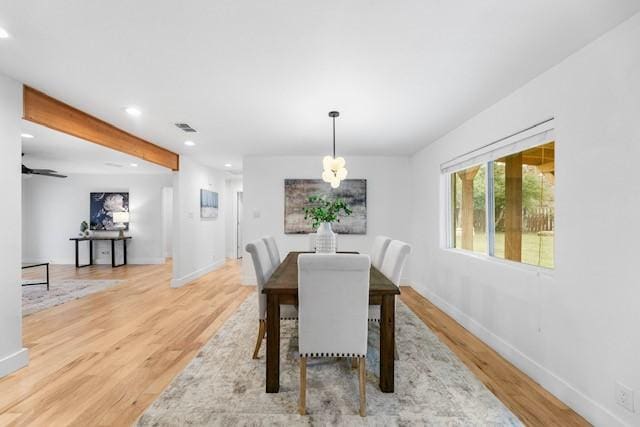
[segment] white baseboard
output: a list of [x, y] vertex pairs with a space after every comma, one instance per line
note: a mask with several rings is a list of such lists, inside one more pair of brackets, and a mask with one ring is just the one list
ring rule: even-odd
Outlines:
[[22, 349], [1, 359], [0, 360], [0, 378], [1, 378], [27, 365], [29, 360], [29, 354], [27, 348], [22, 348]]
[[171, 288], [178, 288], [183, 286], [201, 277], [206, 274], [219, 268], [224, 265], [225, 261], [223, 258], [222, 260], [218, 260], [202, 268], [188, 274], [178, 279], [172, 279], [171, 284]]
[[22, 263], [27, 263], [25, 264], [34, 263], [46, 263], [62, 265], [75, 265], [75, 258], [56, 258], [52, 259], [36, 258], [25, 258], [27, 259], [22, 259]]
[[627, 424], [601, 404], [592, 399], [565, 380], [540, 364], [485, 327], [479, 322], [424, 286], [415, 283], [411, 286], [431, 302], [454, 319], [460, 324], [514, 365], [537, 382], [544, 388], [585, 418], [594, 425], [623, 426]]
[[[146, 265], [163, 264], [166, 262], [166, 258], [162, 257], [129, 257], [128, 255], [127, 264], [136, 265]], [[110, 256], [106, 257], [99, 257], [94, 259], [94, 265], [111, 265], [112, 260]], [[122, 259], [119, 255], [116, 259], [116, 263], [122, 263]], [[72, 262], [75, 263], [75, 261]]]
[[[128, 264], [135, 265], [145, 265], [166, 264], [166, 258], [162, 257], [134, 257], [132, 258], [128, 258]], [[24, 263], [43, 263], [47, 262], [53, 265], [75, 265], [75, 259], [73, 258], [40, 259], [31, 258], [33, 259], [25, 259], [21, 261]], [[111, 265], [111, 257], [107, 258], [98, 258], [94, 259], [94, 265]], [[115, 261], [122, 262], [120, 258]], [[87, 262], [85, 260], [80, 262]]]
[[148, 265], [165, 264], [166, 262], [166, 258], [164, 257], [145, 257], [141, 258], [134, 258], [128, 259], [128, 264], [139, 265]]

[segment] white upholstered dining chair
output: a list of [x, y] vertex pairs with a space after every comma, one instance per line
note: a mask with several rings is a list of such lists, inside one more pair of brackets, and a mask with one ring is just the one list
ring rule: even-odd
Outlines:
[[274, 236], [266, 236], [261, 239], [265, 242], [267, 247], [272, 265], [274, 269], [280, 265], [281, 261], [280, 255]]
[[[251, 255], [256, 276], [258, 299], [258, 312], [259, 326], [258, 335], [253, 355], [253, 359], [257, 359], [261, 344], [265, 336], [266, 328], [266, 296], [262, 292], [264, 286], [271, 276], [276, 267], [272, 263], [270, 254], [264, 239], [259, 239], [247, 244], [245, 248], [247, 252]], [[297, 319], [297, 311], [294, 305], [281, 305], [280, 313], [281, 319]]]
[[405, 264], [412, 250], [410, 245], [404, 242], [397, 240], [392, 240], [389, 244], [383, 261], [380, 270], [385, 276], [397, 286], [399, 286]]
[[385, 236], [376, 236], [371, 252], [371, 264], [380, 271], [385, 254], [390, 242], [391, 242], [391, 238]]
[[370, 259], [368, 255], [342, 254], [301, 254], [298, 258], [298, 287], [300, 379], [299, 413], [304, 416], [306, 409], [307, 357], [350, 357], [358, 360], [359, 367], [360, 401], [360, 416], [366, 416], [365, 380], [368, 326], [367, 321], [367, 312], [369, 296]]
[[[411, 252], [411, 246], [404, 242], [396, 240], [392, 240], [388, 245], [381, 265], [378, 269], [392, 282], [398, 287], [402, 276], [402, 272], [406, 263], [407, 259]], [[380, 305], [373, 305], [369, 307], [369, 321], [380, 321]]]

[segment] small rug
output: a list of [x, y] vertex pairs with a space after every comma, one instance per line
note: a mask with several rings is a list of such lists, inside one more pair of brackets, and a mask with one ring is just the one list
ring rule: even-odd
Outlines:
[[377, 325], [370, 323], [367, 363], [367, 418], [358, 416], [358, 370], [351, 370], [349, 359], [310, 359], [308, 369], [307, 416], [297, 415], [299, 372], [297, 353], [297, 322], [291, 321], [281, 322], [281, 345], [280, 393], [265, 394], [265, 341], [258, 361], [251, 358], [257, 332], [257, 299], [255, 293], [245, 301], [238, 310], [138, 420], [138, 426], [182, 426], [187, 425], [244, 426], [283, 425], [445, 425], [450, 426], [493, 425], [520, 426], [520, 422], [402, 302], [397, 305], [397, 346], [400, 360], [396, 362], [395, 393], [385, 395], [378, 388], [378, 347], [379, 331]]
[[[123, 280], [64, 280], [51, 282], [49, 292], [46, 288], [46, 285], [22, 286], [22, 312], [24, 316], [52, 307], [96, 293], [124, 282]], [[29, 281], [24, 281], [24, 283], [29, 283]]]

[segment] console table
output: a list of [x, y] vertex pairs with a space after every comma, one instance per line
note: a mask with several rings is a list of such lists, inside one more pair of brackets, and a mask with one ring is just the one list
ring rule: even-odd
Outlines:
[[[92, 236], [90, 237], [78, 237], [68, 239], [75, 242], [75, 260], [76, 268], [79, 268], [93, 265], [93, 241], [111, 241], [111, 249], [112, 267], [119, 267], [127, 264], [127, 240], [131, 239], [131, 236], [119, 237]], [[89, 241], [89, 264], [79, 265], [79, 243], [83, 241]], [[122, 241], [123, 253], [123, 263], [119, 264], [116, 264], [115, 248], [115, 241]]]

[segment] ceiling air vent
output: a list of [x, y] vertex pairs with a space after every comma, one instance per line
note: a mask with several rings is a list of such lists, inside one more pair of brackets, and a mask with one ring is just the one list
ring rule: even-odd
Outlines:
[[175, 123], [176, 128], [177, 127], [185, 132], [193, 133], [198, 132], [188, 124], [186, 123]]

